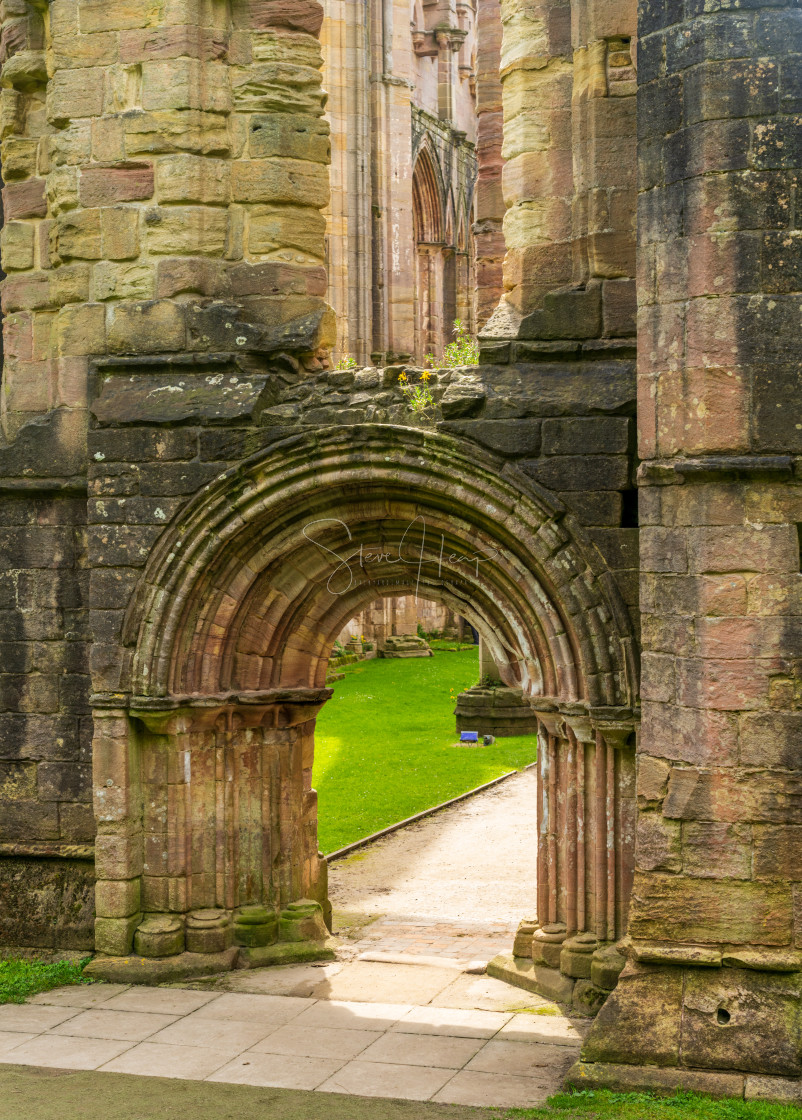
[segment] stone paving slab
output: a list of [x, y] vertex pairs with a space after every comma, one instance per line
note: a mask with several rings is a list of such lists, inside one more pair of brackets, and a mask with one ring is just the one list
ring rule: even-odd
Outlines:
[[[1, 1007], [0, 1065], [26, 1065], [226, 1084], [447, 1103], [522, 1107], [539, 1103], [558, 1089], [564, 1073], [579, 1053], [580, 1029], [540, 999], [538, 1008], [555, 1014], [529, 1016], [518, 1011], [519, 993], [485, 977], [454, 977], [450, 969], [432, 969], [426, 984], [410, 966], [375, 965], [387, 974], [375, 984], [382, 992], [408, 993], [413, 974], [420, 992], [432, 996], [428, 1003], [338, 1000], [256, 993], [96, 985], [88, 1007], [85, 999], [67, 1002], [64, 989], [38, 996], [35, 1003]], [[462, 980], [457, 997], [464, 1007], [437, 1005]], [[363, 969], [356, 972], [360, 983], [367, 982]]]
[[58, 1101], [57, 1116], [85, 1120], [120, 1120], [131, 1117], [131, 1102], [136, 1101], [136, 1120], [227, 1120], [231, 1117], [257, 1117], [272, 1120], [501, 1120], [498, 1110], [492, 1109], [324, 1092], [302, 1091], [156, 1076], [144, 1077], [112, 1072], [75, 1071], [5, 1065], [0, 1067], [0, 1096], [3, 1120], [54, 1120], [54, 1101]]

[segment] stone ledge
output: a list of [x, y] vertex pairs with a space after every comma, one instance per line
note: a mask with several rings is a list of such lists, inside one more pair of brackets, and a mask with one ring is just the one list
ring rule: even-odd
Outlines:
[[715, 1097], [743, 1097], [746, 1078], [744, 1074], [712, 1070], [706, 1071], [686, 1069], [677, 1067], [669, 1068], [645, 1065], [641, 1066], [609, 1063], [590, 1063], [579, 1061], [569, 1070], [564, 1083], [565, 1087], [583, 1090], [600, 1090], [605, 1089], [619, 1091], [645, 1090], [664, 1095], [670, 1095], [681, 1089], [702, 1093]]
[[92, 979], [133, 984], [159, 984], [178, 981], [185, 979], [212, 976], [230, 971], [234, 968], [240, 949], [235, 946], [219, 953], [203, 954], [185, 952], [174, 956], [159, 958], [148, 958], [132, 955], [124, 957], [98, 956], [93, 959], [83, 972]]
[[676, 485], [691, 482], [705, 482], [715, 478], [719, 481], [723, 479], [741, 480], [752, 478], [764, 479], [769, 476], [783, 480], [791, 480], [794, 470], [794, 461], [790, 455], [711, 455], [698, 458], [667, 460], [651, 460], [642, 463], [638, 469], [638, 485]]
[[277, 942], [266, 946], [240, 949], [236, 967], [245, 969], [281, 965], [335, 960], [337, 941], [333, 938], [329, 938], [324, 941]]
[[558, 970], [537, 965], [530, 959], [514, 957], [510, 954], [501, 954], [491, 960], [487, 966], [487, 975], [559, 1003], [571, 1005], [575, 981], [565, 976]]

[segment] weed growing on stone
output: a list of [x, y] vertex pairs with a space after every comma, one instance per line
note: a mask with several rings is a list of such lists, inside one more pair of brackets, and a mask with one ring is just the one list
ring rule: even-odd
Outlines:
[[680, 1092], [672, 1096], [660, 1097], [647, 1093], [618, 1093], [607, 1091], [581, 1091], [576, 1093], [560, 1094], [549, 1099], [545, 1107], [532, 1109], [511, 1110], [505, 1114], [505, 1120], [802, 1120], [802, 1110], [798, 1106], [734, 1099], [715, 1100], [692, 1093]]
[[399, 375], [399, 386], [408, 406], [412, 412], [419, 415], [426, 413], [430, 408], [434, 412], [436, 405], [430, 385], [431, 373], [425, 369], [420, 375], [420, 379], [416, 384], [411, 382], [407, 374], [402, 371]]
[[79, 962], [61, 961], [50, 962], [16, 959], [0, 960], [0, 1003], [24, 1003], [29, 996], [65, 985], [93, 983], [89, 978], [83, 976], [83, 970], [91, 958], [87, 957]]
[[445, 348], [442, 358], [439, 363], [433, 354], [427, 354], [426, 359], [431, 366], [438, 368], [452, 368], [460, 366], [474, 366], [478, 364], [479, 358], [479, 346], [478, 341], [469, 335], [467, 328], [461, 319], [455, 319], [454, 324], [454, 340]]
[[350, 355], [343, 355], [337, 362], [334, 367], [336, 371], [355, 369], [358, 367], [358, 363], [356, 359]]

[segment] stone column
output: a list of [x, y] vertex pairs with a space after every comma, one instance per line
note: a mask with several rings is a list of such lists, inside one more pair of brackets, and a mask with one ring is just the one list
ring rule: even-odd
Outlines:
[[482, 328], [495, 308], [503, 292], [503, 262], [505, 246], [502, 227], [505, 211], [501, 180], [503, 162], [501, 154], [503, 133], [502, 87], [499, 73], [502, 33], [500, 0], [479, 0], [477, 7], [476, 88], [478, 178], [476, 186], [474, 235], [476, 270], [477, 327]]
[[413, 74], [413, 47], [409, 24], [409, 6], [394, 0], [380, 0], [372, 9], [371, 32], [373, 239], [373, 334], [374, 360], [379, 364], [410, 359], [415, 351], [415, 245], [412, 202], [412, 130], [411, 95]]
[[634, 857], [635, 829], [635, 716], [624, 709], [589, 709], [586, 705], [539, 700], [532, 703], [539, 721], [538, 752], [537, 912], [519, 926], [511, 962], [491, 966], [490, 973], [570, 1005], [584, 1014], [594, 1014], [609, 995], [624, 964], [617, 947], [626, 930]]
[[[545, 293], [571, 281], [571, 202], [573, 194], [571, 111], [572, 74], [570, 4], [547, 0], [523, 7], [514, 0], [502, 0], [501, 11], [504, 27], [500, 74], [503, 88], [504, 126], [503, 151], [504, 233], [507, 251], [504, 266], [504, 284], [507, 306], [519, 317], [541, 306]], [[488, 333], [509, 333], [491, 322]]]
[[[123, 958], [133, 951], [148, 960], [136, 962], [142, 976], [159, 978], [160, 958], [180, 953], [194, 914], [213, 911], [236, 925], [243, 913], [259, 907], [272, 931], [269, 941], [281, 940], [280, 914], [300, 900], [316, 900], [327, 910], [325, 869], [317, 853], [317, 800], [311, 787], [314, 717], [329, 693], [287, 689], [278, 696], [264, 694], [238, 697], [195, 699], [191, 702], [142, 700], [132, 711], [96, 709], [94, 755], [95, 806], [98, 823], [95, 945], [100, 954]], [[147, 939], [171, 940], [171, 952], [148, 952]], [[124, 965], [98, 963], [94, 974], [109, 977]], [[220, 970], [231, 966], [230, 953], [216, 962]], [[151, 924], [155, 916], [167, 924], [156, 931]], [[184, 958], [180, 963], [191, 971], [197, 962]], [[239, 940], [245, 952], [255, 943]], [[261, 943], [266, 964], [269, 945]]]
[[802, 589], [799, 542], [802, 495], [792, 456], [802, 454], [799, 234], [794, 202], [802, 159], [799, 130], [802, 11], [790, 0], [757, 7], [688, 5], [641, 3], [639, 33], [639, 393], [643, 672], [643, 727], [638, 764], [638, 830], [628, 966], [587, 1041], [574, 1081], [586, 1085], [681, 1085], [747, 1097], [799, 1096], [802, 975], [802, 811], [799, 800], [802, 717]]
[[372, 140], [369, 37], [370, 27], [368, 4], [339, 0], [329, 0], [321, 32], [321, 43], [324, 60], [323, 81], [328, 97], [326, 114], [332, 131], [331, 200], [327, 213], [327, 255], [328, 299], [337, 317], [337, 356], [349, 355], [361, 365], [369, 364], [372, 344], [371, 162], [368, 155]]

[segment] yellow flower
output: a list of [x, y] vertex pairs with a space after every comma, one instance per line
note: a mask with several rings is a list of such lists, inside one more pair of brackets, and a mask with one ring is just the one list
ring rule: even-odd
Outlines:
[[406, 374], [402, 371], [399, 375], [399, 380], [400, 382], [404, 382], [408, 379], [407, 378]]
[[421, 378], [424, 382], [429, 380], [431, 376], [430, 371], [424, 370], [421, 375]]

